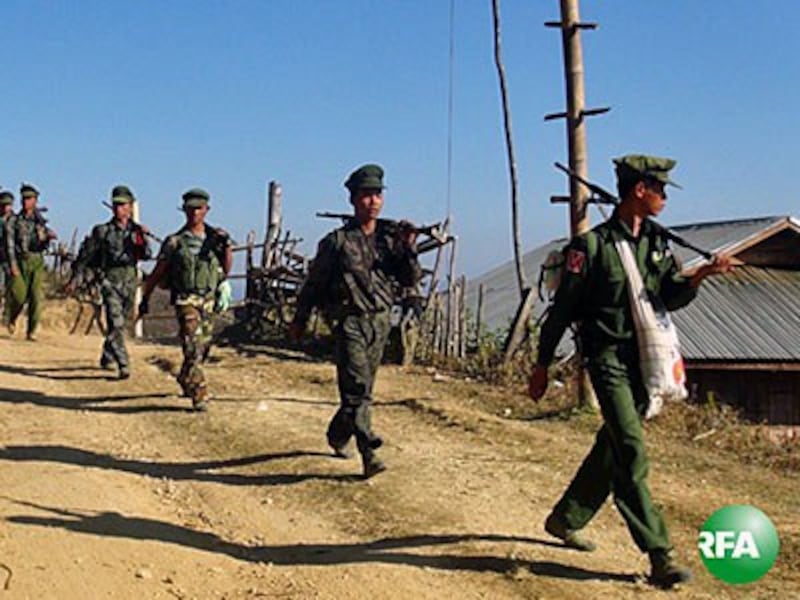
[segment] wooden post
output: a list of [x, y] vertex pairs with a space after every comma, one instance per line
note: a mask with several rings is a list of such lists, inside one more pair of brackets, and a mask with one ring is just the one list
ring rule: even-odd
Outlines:
[[457, 238], [453, 235], [450, 251], [450, 257], [448, 277], [448, 299], [447, 322], [447, 356], [453, 356], [455, 352], [456, 314], [457, 308], [457, 301], [455, 291], [455, 271], [457, 247]]
[[466, 315], [465, 296], [467, 281], [466, 276], [462, 275], [459, 279], [458, 292], [458, 303], [459, 307], [458, 316], [459, 344], [458, 342], [458, 356], [462, 359], [466, 357], [467, 334], [466, 327]]
[[270, 181], [268, 187], [268, 198], [267, 221], [266, 231], [262, 256], [261, 267], [267, 267], [271, 266], [274, 259], [273, 252], [273, 245], [278, 239], [280, 233], [282, 222], [282, 189], [280, 184], [275, 181]]
[[[584, 73], [580, 32], [582, 28], [594, 28], [593, 24], [582, 24], [580, 21], [578, 0], [560, 0], [561, 14], [561, 29], [564, 60], [567, 107], [566, 115], [569, 162], [570, 168], [581, 177], [588, 178], [588, 173], [585, 118], [587, 112], [585, 108]], [[570, 193], [570, 221], [571, 233], [573, 237], [589, 230], [589, 222], [587, 210], [588, 189], [573, 177], [569, 179]], [[578, 406], [583, 407], [589, 406], [599, 409], [598, 403], [587, 374], [583, 368], [579, 366], [578, 381]], [[601, 109], [590, 114], [599, 114], [607, 109]]]
[[[584, 74], [579, 22], [580, 23], [578, 0], [560, 0], [561, 10], [561, 27], [565, 74], [567, 105], [567, 130], [569, 161], [570, 168], [584, 178], [588, 178], [585, 120], [583, 114], [585, 107]], [[570, 195], [571, 199], [570, 222], [572, 235], [582, 234], [589, 229], [586, 201], [589, 191], [574, 178], [570, 178]]]
[[476, 346], [480, 346], [481, 336], [482, 331], [483, 311], [484, 289], [484, 284], [480, 282], [478, 289], [478, 296], [476, 314]]
[[[431, 275], [430, 283], [428, 291], [428, 302], [429, 302], [437, 290], [439, 282], [439, 272], [445, 244], [441, 244], [437, 249], [435, 260]], [[448, 233], [449, 225], [449, 217], [443, 222], [442, 234], [445, 239], [449, 241]]]

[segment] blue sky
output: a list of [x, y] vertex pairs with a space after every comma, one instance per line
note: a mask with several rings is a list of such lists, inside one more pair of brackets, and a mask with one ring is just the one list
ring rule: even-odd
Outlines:
[[[210, 219], [242, 241], [250, 228], [263, 235], [265, 183], [274, 178], [284, 186], [285, 227], [304, 238], [307, 253], [333, 223], [312, 217], [316, 210], [348, 210], [343, 182], [350, 170], [366, 162], [379, 162], [387, 169], [386, 215], [430, 223], [447, 212], [449, 0], [406, 0], [68, 1], [4, 0], [0, 5], [4, 49], [0, 56], [0, 186], [17, 190], [21, 180], [35, 182], [63, 239], [77, 226], [82, 234], [109, 214], [100, 204], [115, 183], [128, 183], [142, 200], [142, 221], [161, 234], [179, 228], [179, 195], [189, 187], [205, 186], [213, 196]], [[583, 0], [581, 18], [601, 24], [599, 30], [583, 33], [588, 106], [613, 106], [610, 114], [589, 121], [588, 136], [591, 178], [612, 188], [611, 157], [630, 152], [661, 154], [679, 159], [674, 176], [686, 189], [672, 193], [663, 222], [676, 223], [778, 214], [799, 214], [797, 185], [800, 127], [796, 109], [800, 79], [800, 2], [779, 0], [764, 4], [741, 0], [674, 0], [663, 2]], [[511, 258], [509, 192], [497, 78], [493, 62], [490, 0], [456, 0], [451, 208], [460, 240], [459, 269], [473, 276]], [[542, 116], [565, 108], [560, 35], [542, 24], [558, 18], [558, 0], [501, 0], [503, 39], [521, 187], [523, 242], [525, 249], [567, 233], [567, 209], [549, 205], [549, 195], [565, 193], [567, 181], [551, 165], [567, 156], [563, 122], [544, 123]]]

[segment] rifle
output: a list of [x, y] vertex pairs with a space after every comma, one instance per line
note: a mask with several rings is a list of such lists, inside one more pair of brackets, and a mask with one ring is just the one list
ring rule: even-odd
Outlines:
[[[612, 194], [600, 186], [587, 180], [568, 167], [558, 162], [555, 162], [555, 167], [582, 184], [587, 187], [592, 194], [587, 202], [617, 206], [621, 201], [618, 197]], [[694, 251], [710, 261], [714, 260], [714, 254], [695, 245], [689, 242], [679, 235], [662, 225], [651, 219], [647, 219], [654, 225], [657, 230], [663, 234], [670, 240], [679, 245]]]
[[[409, 229], [418, 235], [423, 234], [438, 239], [442, 236], [441, 227], [441, 223], [416, 226], [411, 223]], [[320, 218], [337, 218], [346, 223], [356, 218], [353, 214], [341, 213], [337, 213], [326, 211], [324, 212], [317, 212], [316, 216]], [[400, 227], [400, 221], [384, 218], [377, 218], [378, 225], [379, 224], [392, 229], [396, 229]]]
[[[149, 237], [155, 241], [159, 243], [163, 242], [162, 238], [161, 238], [147, 230], [144, 229], [140, 224], [136, 222], [131, 219], [131, 221], [135, 227], [139, 229], [145, 236]], [[113, 210], [113, 204], [106, 201], [102, 201], [102, 204], [109, 209]]]

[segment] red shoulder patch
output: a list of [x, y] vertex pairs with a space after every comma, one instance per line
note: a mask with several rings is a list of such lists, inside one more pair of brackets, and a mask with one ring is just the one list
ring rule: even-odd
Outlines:
[[566, 268], [569, 273], [581, 274], [582, 272], [586, 257], [585, 253], [581, 251], [573, 249], [569, 249], [566, 259]]

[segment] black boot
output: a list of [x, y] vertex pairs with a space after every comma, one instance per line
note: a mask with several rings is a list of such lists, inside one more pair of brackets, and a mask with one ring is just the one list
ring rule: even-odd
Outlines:
[[563, 541], [565, 546], [581, 551], [590, 552], [596, 550], [596, 545], [592, 542], [580, 536], [576, 530], [572, 530], [567, 527], [560, 518], [552, 512], [547, 518], [545, 522], [545, 531], [551, 535]]
[[363, 471], [363, 478], [368, 479], [386, 470], [386, 465], [372, 453], [368, 455], [362, 455]]
[[668, 550], [655, 550], [649, 552], [651, 567], [650, 583], [655, 586], [667, 589], [671, 588], [676, 584], [688, 582], [692, 579], [691, 570], [676, 563]]

